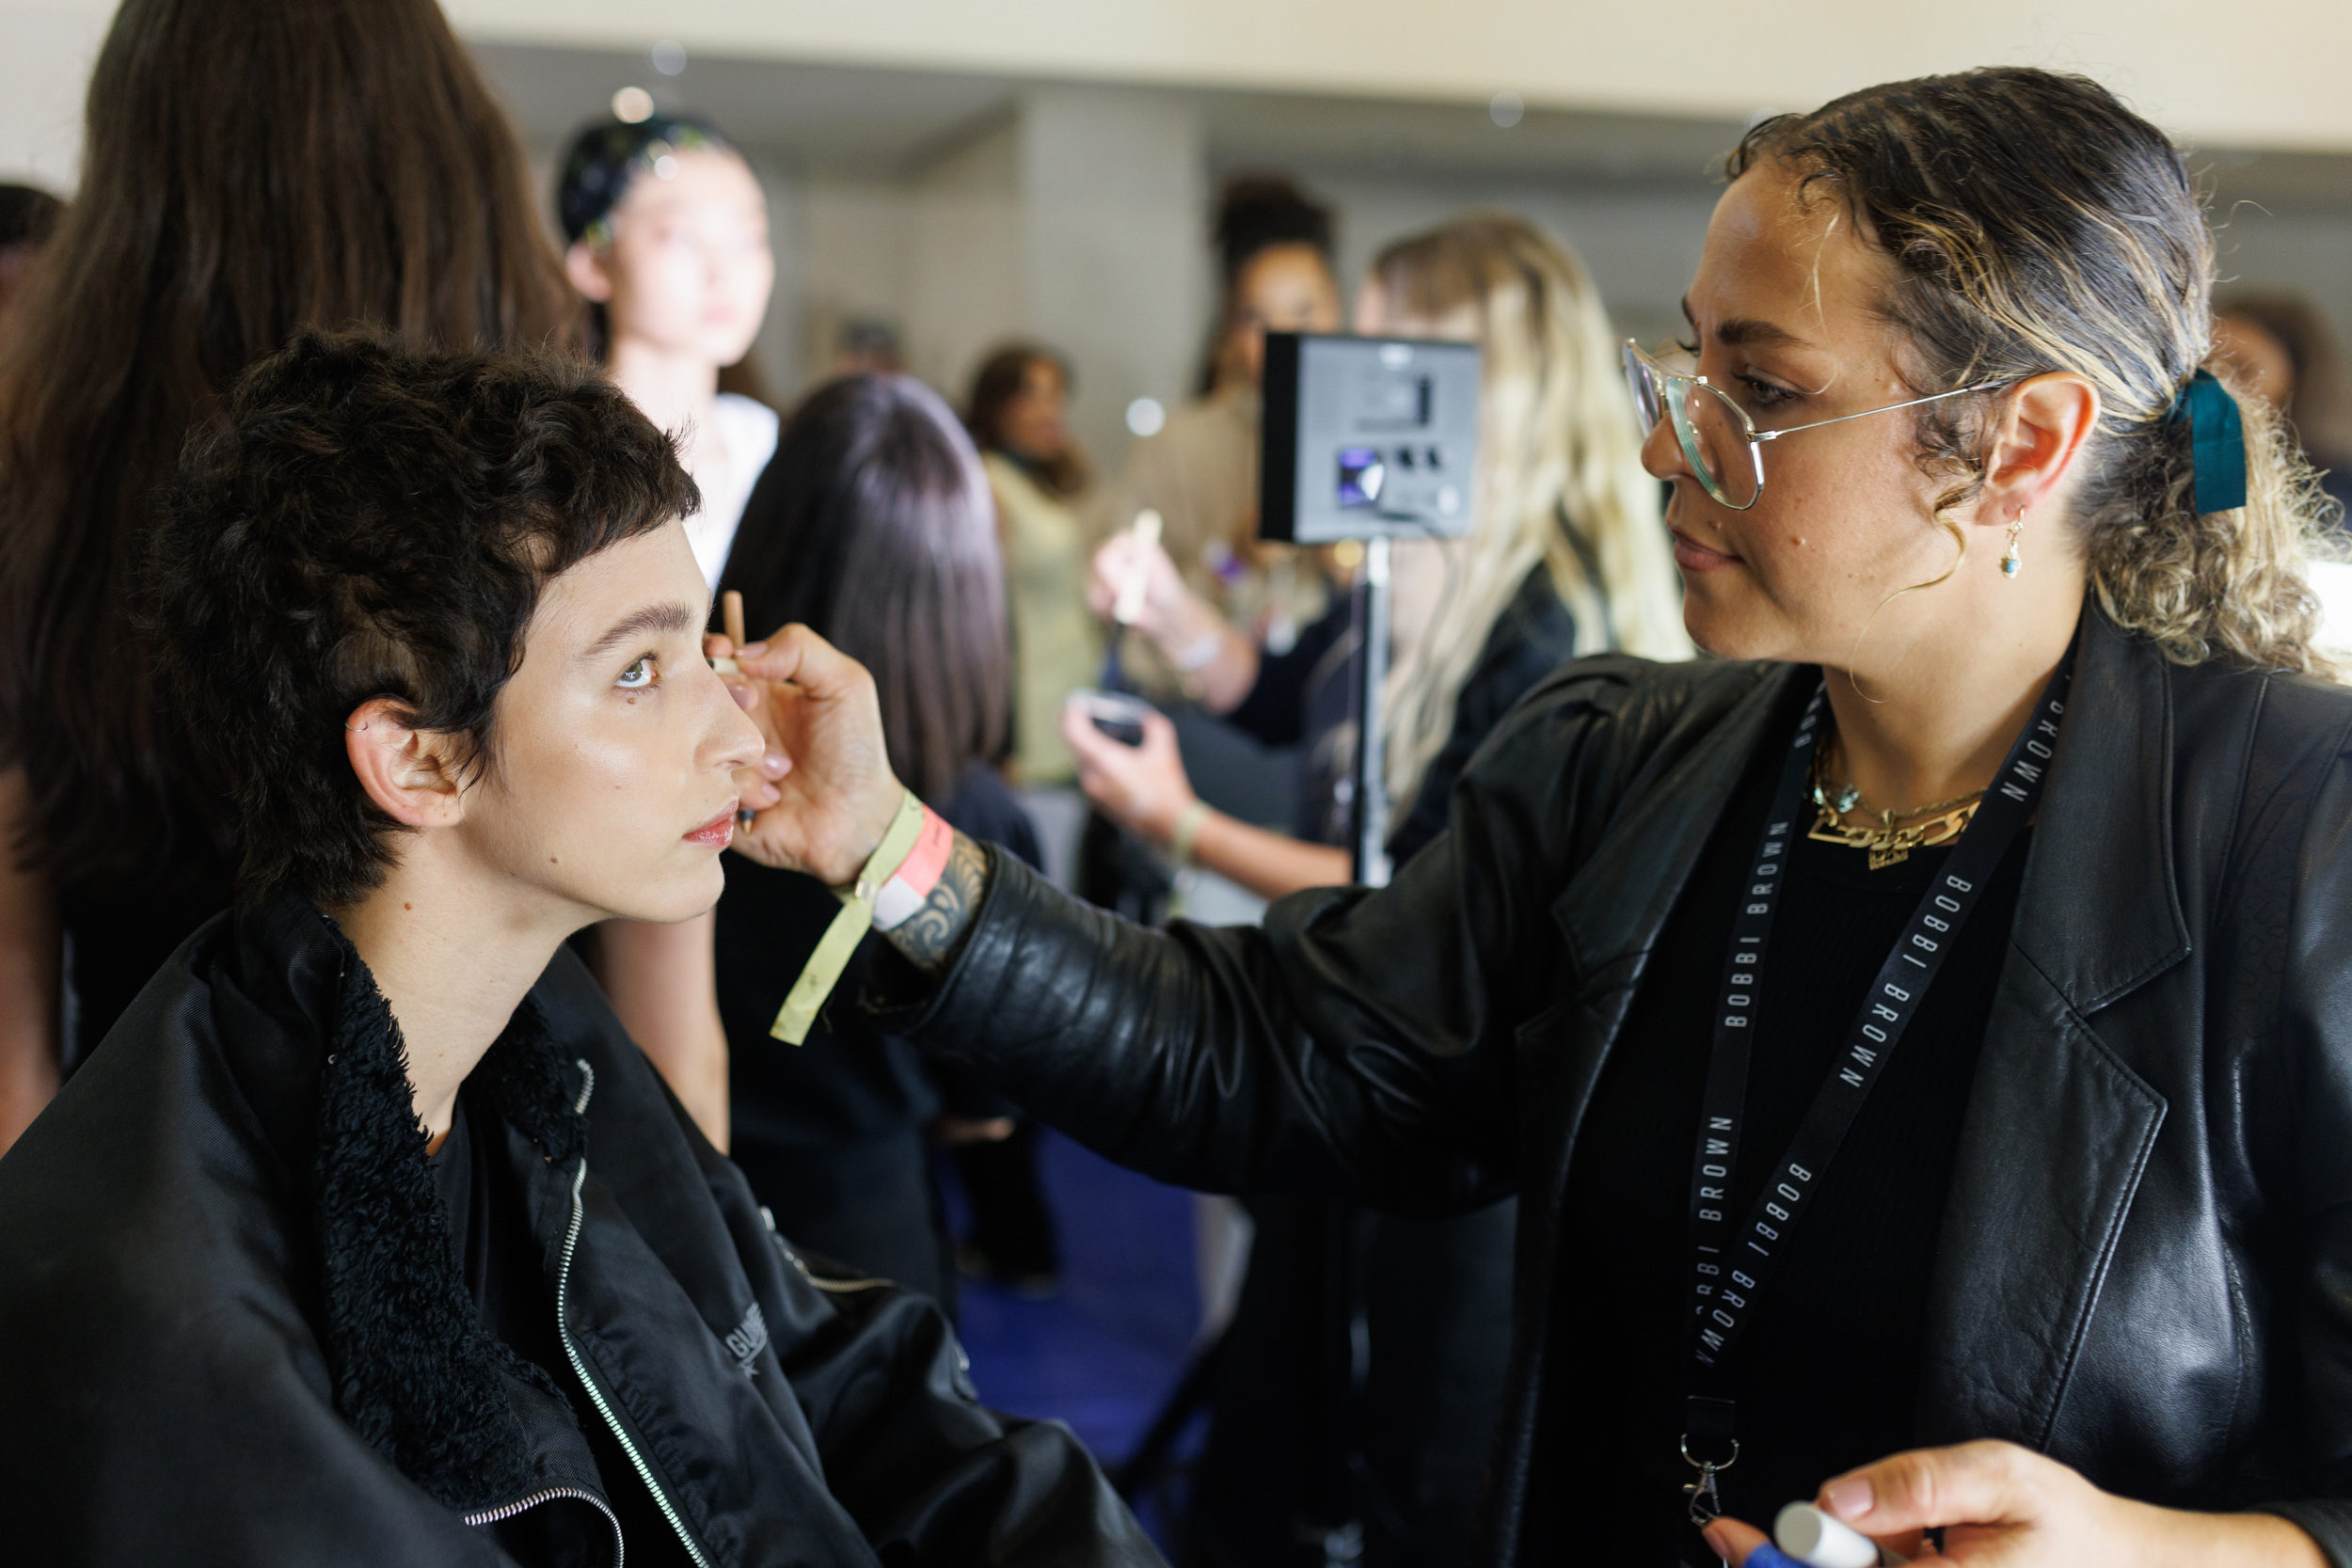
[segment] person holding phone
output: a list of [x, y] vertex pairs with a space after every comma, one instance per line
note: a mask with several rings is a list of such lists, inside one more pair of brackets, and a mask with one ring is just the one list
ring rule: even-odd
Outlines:
[[[2326, 526], [2309, 471], [2270, 410], [2211, 375], [2213, 239], [2181, 154], [2157, 129], [2088, 78], [2006, 67], [1886, 85], [1756, 125], [1739, 145], [1689, 293], [1686, 344], [1628, 356], [1651, 472], [1667, 481], [1687, 626], [1716, 660], [1666, 666], [1614, 656], [1572, 663], [1520, 705], [1465, 769], [1441, 834], [1383, 888], [1311, 890], [1276, 904], [1260, 928], [1150, 932], [1113, 923], [964, 840], [866, 983], [866, 1002], [933, 1054], [980, 1069], [1040, 1117], [1157, 1178], [1233, 1191], [1334, 1186], [1406, 1212], [1447, 1213], [1521, 1195], [1513, 1357], [1472, 1561], [1742, 1562], [1781, 1504], [1804, 1496], [1895, 1551], [2018, 1568], [2352, 1564], [2352, 698], [2320, 652], [2307, 567]], [[795, 766], [746, 844], [843, 882], [865, 863], [897, 799], [855, 680], [831, 673], [824, 698], [768, 686], [756, 711]], [[756, 679], [826, 668], [800, 632], [745, 660]]]
[[[1398, 542], [1393, 550], [1393, 670], [1383, 696], [1382, 760], [1396, 805], [1388, 850], [1401, 863], [1444, 831], [1452, 790], [1474, 752], [1522, 696], [1566, 658], [1611, 649], [1670, 660], [1691, 653], [1656, 482], [1642, 470], [1637, 432], [1625, 416], [1618, 351], [1589, 273], [1572, 250], [1523, 217], [1486, 213], [1396, 241], [1377, 255], [1357, 300], [1357, 328], [1367, 335], [1469, 339], [1482, 350], [1481, 420], [1475, 521], [1467, 538]], [[1294, 1518], [1367, 1529], [1377, 1550], [1414, 1562], [1449, 1562], [1467, 1535], [1507, 1363], [1515, 1212], [1511, 1199], [1438, 1222], [1385, 1216], [1324, 1194], [1259, 1196], [1247, 1283], [1220, 1359], [1216, 1411], [1192, 1493], [1192, 1526], [1226, 1562], [1274, 1560]], [[1261, 649], [1189, 589], [1158, 547], [1123, 534], [1100, 548], [1090, 592], [1097, 610], [1109, 611], [1120, 585], [1139, 579], [1135, 625], [1174, 667], [1187, 670], [1201, 704], [1268, 745], [1301, 745], [1306, 765], [1295, 837], [1213, 810], [1193, 794], [1168, 720], [1146, 709], [1138, 748], [1108, 743], [1070, 716], [1064, 721], [1091, 800], [1124, 826], [1268, 898], [1349, 880], [1357, 695], [1362, 680], [1351, 605], [1343, 600], [1281, 655]], [[1370, 1369], [1360, 1395], [1281, 1375], [1284, 1368], [1343, 1363], [1359, 1354]]]

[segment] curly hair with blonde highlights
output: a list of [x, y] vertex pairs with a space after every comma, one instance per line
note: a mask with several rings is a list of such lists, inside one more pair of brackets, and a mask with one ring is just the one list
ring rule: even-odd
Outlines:
[[[2099, 605], [2109, 618], [2184, 665], [2226, 658], [2255, 667], [2337, 673], [2313, 644], [2321, 615], [2307, 566], [2338, 552], [2328, 542], [2332, 511], [2286, 425], [2261, 399], [2233, 391], [2246, 427], [2248, 494], [2243, 508], [2201, 515], [2194, 509], [2188, 428], [2174, 413], [2182, 389], [2213, 355], [2213, 239], [2184, 159], [2162, 133], [2090, 79], [2024, 68], [1995, 68], [1873, 87], [1807, 114], [1774, 117], [1754, 127], [1726, 162], [1732, 179], [1767, 161], [1793, 171], [1801, 199], [1836, 199], [1894, 264], [1895, 280], [1881, 309], [1909, 340], [1909, 376], [1921, 394], [2063, 371], [2084, 375], [2100, 392], [2101, 418], [2074, 509]], [[1922, 467], [1955, 479], [1938, 511], [1966, 502], [1979, 489], [1986, 394], [1926, 405], [1916, 419]]]

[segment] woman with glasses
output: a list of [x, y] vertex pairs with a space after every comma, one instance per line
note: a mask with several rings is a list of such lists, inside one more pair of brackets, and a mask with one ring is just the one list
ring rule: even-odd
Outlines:
[[[2087, 79], [1999, 69], [1881, 87], [1756, 127], [1738, 149], [1689, 294], [1686, 358], [1633, 357], [1650, 470], [1666, 480], [1688, 628], [1721, 662], [1664, 667], [1614, 657], [1573, 664], [1518, 706], [1453, 792], [1449, 830], [1379, 891], [1309, 891], [1275, 906], [1262, 930], [1142, 933], [1074, 908], [1007, 861], [959, 844], [922, 913], [892, 933], [900, 974], [868, 973], [868, 1005], [906, 1008], [900, 1027], [1117, 1158], [1167, 1179], [1239, 1189], [1326, 1184], [1425, 1214], [1520, 1196], [1513, 1378], [1491, 1454], [1478, 1559], [1490, 1563], [1769, 1563], [1758, 1526], [1804, 1498], [1899, 1553], [2003, 1566], [2352, 1563], [2352, 700], [2312, 646], [2317, 487], [2270, 412], [2210, 377], [2212, 241], [2180, 156], [2155, 129]], [[897, 796], [850, 744], [853, 685], [799, 636], [748, 667], [805, 681], [773, 722], [800, 763], [792, 799], [754, 824], [755, 847], [849, 879]]]

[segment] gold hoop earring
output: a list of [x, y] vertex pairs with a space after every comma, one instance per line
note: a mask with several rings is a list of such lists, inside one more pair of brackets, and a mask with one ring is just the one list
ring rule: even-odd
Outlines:
[[2013, 579], [2019, 575], [2022, 565], [2019, 550], [2019, 541], [2026, 509], [2021, 507], [2014, 515], [2008, 531], [2007, 549], [2000, 561], [2000, 569], [2006, 578]]

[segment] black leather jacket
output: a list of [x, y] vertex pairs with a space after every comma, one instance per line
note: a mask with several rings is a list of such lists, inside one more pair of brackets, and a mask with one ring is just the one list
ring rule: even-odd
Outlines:
[[0, 1553], [9, 1562], [219, 1565], [596, 1563], [687, 1559], [698, 1564], [1158, 1564], [1158, 1557], [1066, 1428], [1000, 1418], [978, 1406], [948, 1327], [926, 1299], [802, 1263], [765, 1223], [739, 1172], [696, 1134], [568, 951], [558, 956], [469, 1082], [473, 1132], [515, 1175], [532, 1252], [545, 1258], [551, 1367], [524, 1363], [485, 1332], [450, 1250], [389, 1011], [350, 945], [305, 902], [291, 900], [215, 919], [189, 940], [0, 1165]]
[[[1955, 1164], [1919, 1375], [1919, 1441], [2005, 1437], [2074, 1465], [2106, 1489], [2168, 1505], [2283, 1513], [2352, 1568], [2352, 691], [2304, 677], [2170, 664], [2092, 611]], [[917, 1042], [988, 1073], [1032, 1110], [1114, 1158], [1166, 1180], [1214, 1189], [1330, 1183], [1410, 1213], [1455, 1212], [1516, 1190], [1521, 1197], [1513, 1378], [1491, 1459], [1479, 1560], [1515, 1562], [1546, 1358], [1606, 1351], [1546, 1340], [1554, 1292], [1581, 1286], [1557, 1253], [1558, 1205], [1583, 1112], [1682, 883], [1801, 668], [1748, 662], [1661, 667], [1612, 657], [1571, 664], [1529, 698], [1478, 754], [1453, 798], [1451, 829], [1382, 891], [1311, 890], [1277, 904], [1262, 928], [1148, 934], [1082, 909], [1001, 857], [966, 948], [934, 997], [903, 1000]]]

